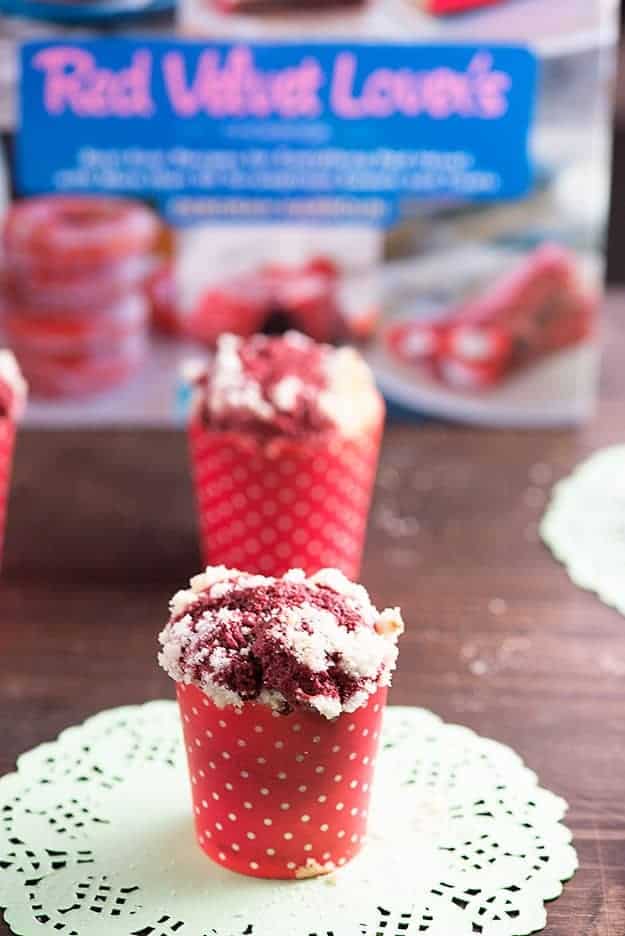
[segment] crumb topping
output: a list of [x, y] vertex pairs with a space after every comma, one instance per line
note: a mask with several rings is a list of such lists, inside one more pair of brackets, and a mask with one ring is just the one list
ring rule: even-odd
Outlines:
[[329, 719], [360, 708], [380, 686], [389, 685], [397, 657], [397, 641], [404, 628], [399, 609], [387, 609], [379, 614], [363, 587], [351, 582], [337, 570], [327, 568], [306, 579], [303, 570], [292, 570], [279, 579], [249, 574], [222, 567], [210, 567], [190, 581], [190, 588], [177, 592], [170, 602], [170, 620], [160, 635], [159, 663], [175, 681], [197, 685], [220, 707], [258, 701], [284, 714], [298, 707], [310, 708]]
[[192, 365], [186, 368], [186, 378], [195, 389], [195, 411], [206, 424], [219, 429], [250, 431], [270, 436], [281, 435], [293, 436], [326, 433], [337, 429], [347, 435], [357, 434], [380, 417], [382, 400], [375, 388], [370, 370], [360, 355], [352, 348], [336, 348], [318, 343], [292, 330], [279, 337], [259, 335], [244, 339], [228, 333], [220, 337], [213, 360], [208, 366]]

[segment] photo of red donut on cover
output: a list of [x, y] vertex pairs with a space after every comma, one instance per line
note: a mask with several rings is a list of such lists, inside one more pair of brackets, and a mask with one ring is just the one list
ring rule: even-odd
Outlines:
[[2, 328], [7, 344], [15, 353], [35, 396], [52, 397], [81, 397], [107, 390], [126, 381], [140, 369], [146, 355], [149, 306], [144, 284], [154, 262], [153, 251], [159, 226], [158, 218], [139, 201], [112, 197], [47, 195], [16, 201], [7, 212], [2, 231], [4, 270], [2, 296]]
[[389, 328], [386, 337], [389, 350], [404, 363], [427, 367], [437, 379], [451, 387], [463, 390], [485, 390], [496, 386], [512, 374], [544, 356], [583, 341], [592, 334], [598, 305], [598, 295], [581, 280], [575, 259], [569, 251], [555, 244], [547, 244], [539, 248], [514, 269], [504, 275], [487, 291], [433, 320], [421, 319], [402, 322]]

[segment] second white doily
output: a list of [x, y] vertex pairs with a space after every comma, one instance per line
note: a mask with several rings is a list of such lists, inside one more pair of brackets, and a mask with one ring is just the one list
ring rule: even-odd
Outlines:
[[584, 462], [569, 476], [555, 486], [552, 499], [541, 523], [541, 535], [546, 544], [566, 567], [572, 581], [580, 587], [596, 592], [603, 602], [625, 614], [625, 473], [625, 446], [614, 446], [597, 452]]
[[393, 707], [387, 711], [372, 814], [370, 843], [361, 856], [334, 876], [299, 882], [269, 882], [237, 875], [211, 863], [195, 844], [186, 769], [177, 709], [170, 701], [105, 711], [19, 758], [18, 771], [0, 780], [0, 906], [6, 907], [6, 923], [20, 936], [55, 934], [66, 936], [415, 936], [523, 936], [545, 926], [544, 901], [556, 898], [577, 865], [569, 831], [560, 823], [567, 807], [563, 800], [538, 787], [536, 777], [512, 750], [459, 726], [446, 724], [427, 710]]

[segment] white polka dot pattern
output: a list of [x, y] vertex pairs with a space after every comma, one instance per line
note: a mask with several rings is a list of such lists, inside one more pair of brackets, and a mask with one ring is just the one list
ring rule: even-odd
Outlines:
[[9, 419], [0, 419], [0, 565], [3, 557], [4, 534], [10, 486], [13, 447], [15, 432], [14, 423]]
[[191, 424], [190, 435], [192, 461], [200, 523], [200, 538], [205, 563], [216, 565], [222, 564], [278, 577], [291, 568], [303, 568], [309, 575], [323, 567], [337, 568], [354, 580], [359, 574], [368, 512], [377, 464], [381, 425], [365, 437], [351, 440], [337, 435], [334, 441], [286, 440], [262, 446], [241, 434], [208, 431], [198, 424]]
[[[196, 686], [177, 685], [190, 774], [196, 831], [199, 844], [212, 859], [231, 870], [266, 878], [293, 878], [314, 861], [320, 872], [327, 863], [336, 867], [346, 863], [360, 851], [366, 835], [369, 794], [377, 750], [377, 741], [387, 689], [379, 689], [366, 706], [331, 722], [312, 712], [298, 712], [277, 718], [263, 705], [247, 705], [239, 715], [234, 709], [217, 709], [209, 699], [209, 706], [202, 704], [205, 697]], [[346, 759], [349, 752], [356, 755], [351, 762]]]

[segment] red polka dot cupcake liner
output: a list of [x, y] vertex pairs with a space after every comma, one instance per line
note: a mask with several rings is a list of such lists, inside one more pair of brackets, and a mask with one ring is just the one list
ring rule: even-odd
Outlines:
[[381, 420], [368, 434], [352, 438], [336, 435], [333, 439], [287, 440], [261, 444], [252, 436], [240, 433], [209, 430], [197, 422], [192, 423], [190, 429], [191, 458], [198, 506], [201, 548], [206, 564], [227, 566], [278, 577], [291, 568], [302, 568], [308, 575], [324, 567], [337, 568], [352, 580], [359, 577], [368, 514], [377, 466], [382, 430]]
[[5, 529], [10, 486], [12, 461], [15, 433], [15, 423], [10, 419], [0, 419], [0, 565], [2, 561]]
[[360, 852], [366, 840], [369, 801], [387, 690], [381, 687], [362, 708], [331, 721], [312, 711], [300, 710], [281, 716], [265, 705], [255, 704], [220, 709], [197, 687], [178, 684], [177, 688], [190, 774], [196, 834], [199, 845], [213, 861], [233, 871], [262, 878], [283, 879], [314, 877], [342, 867]]

